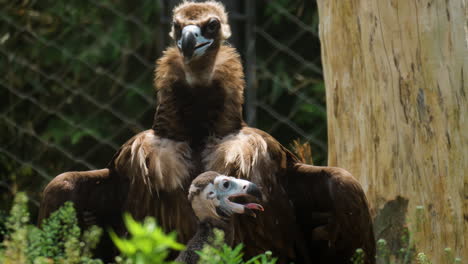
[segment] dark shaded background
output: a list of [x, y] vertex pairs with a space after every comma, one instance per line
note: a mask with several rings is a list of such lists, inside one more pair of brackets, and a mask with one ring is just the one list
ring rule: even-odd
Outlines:
[[[152, 85], [154, 62], [170, 42], [168, 35], [172, 7], [177, 1], [164, 1], [86, 0], [80, 1], [24, 0], [20, 1], [0, 0], [0, 210], [8, 210], [13, 196], [17, 191], [26, 191], [31, 198], [32, 218], [36, 215], [42, 189], [51, 178], [62, 172], [72, 170], [86, 170], [104, 167], [122, 143], [135, 134], [151, 126], [154, 112], [155, 92]], [[246, 96], [245, 114], [249, 123], [270, 133], [289, 149], [293, 140], [298, 139], [311, 144], [315, 164], [324, 164], [326, 160], [326, 123], [324, 87], [321, 74], [319, 41], [317, 35], [318, 17], [315, 2], [304, 0], [277, 0], [273, 1], [234, 0], [225, 1], [234, 35], [230, 41], [242, 54], [248, 86]]]

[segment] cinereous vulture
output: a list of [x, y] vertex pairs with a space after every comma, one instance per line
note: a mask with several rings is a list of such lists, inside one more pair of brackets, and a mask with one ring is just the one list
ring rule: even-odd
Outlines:
[[[45, 187], [39, 220], [45, 218], [67, 200], [74, 201], [82, 227], [92, 223], [112, 228], [122, 235], [126, 233], [121, 221], [123, 212], [130, 212], [137, 220], [153, 215], [166, 231], [177, 230], [179, 242], [186, 243], [194, 236], [197, 226], [197, 219], [192, 210], [187, 194], [191, 181], [203, 171], [213, 171], [253, 182], [261, 189], [265, 211], [254, 220], [246, 215], [236, 215], [233, 220], [234, 232], [233, 244], [245, 243], [245, 256], [249, 257], [271, 250], [281, 263], [347, 263], [358, 247], [366, 252], [366, 263], [375, 263], [375, 245], [371, 217], [365, 195], [358, 181], [346, 170], [334, 167], [319, 167], [300, 163], [298, 158], [267, 133], [249, 126], [243, 121], [242, 112], [244, 81], [243, 69], [239, 55], [226, 41], [231, 35], [227, 15], [222, 4], [214, 1], [198, 2], [185, 1], [173, 9], [173, 25], [170, 34], [175, 41], [157, 62], [154, 81], [157, 94], [157, 105], [153, 127], [136, 135], [125, 143], [115, 155], [105, 169], [79, 172], [68, 172], [58, 175]], [[100, 255], [109, 257], [116, 254], [111, 243], [106, 237], [98, 250]]]
[[210, 243], [214, 236], [214, 228], [224, 231], [224, 238], [227, 243], [232, 242], [233, 236], [232, 216], [236, 214], [247, 214], [256, 217], [254, 210], [263, 211], [263, 206], [254, 202], [261, 199], [261, 192], [255, 184], [245, 180], [227, 176], [211, 171], [200, 174], [193, 180], [189, 190], [188, 198], [199, 221], [196, 233], [187, 244], [187, 248], [179, 254], [175, 261], [188, 264], [198, 264], [199, 256], [195, 251], [201, 251], [205, 245]]

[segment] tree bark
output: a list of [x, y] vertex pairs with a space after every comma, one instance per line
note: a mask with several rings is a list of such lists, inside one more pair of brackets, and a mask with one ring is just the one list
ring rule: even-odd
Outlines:
[[338, 1], [318, 0], [323, 67], [327, 93], [329, 165], [345, 168], [361, 181], [376, 217], [375, 228], [377, 238], [397, 239], [394, 230], [402, 230], [397, 225], [408, 223], [416, 244], [416, 252], [424, 252], [436, 263], [446, 263], [444, 249], [450, 247], [456, 256], [468, 262], [468, 112], [467, 95], [468, 45], [467, 0], [393, 0], [389, 1], [361, 0]]

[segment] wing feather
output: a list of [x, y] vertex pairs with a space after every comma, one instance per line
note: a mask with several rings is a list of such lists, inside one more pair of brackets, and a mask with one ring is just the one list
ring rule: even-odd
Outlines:
[[349, 172], [341, 168], [313, 166], [296, 162], [289, 170], [286, 185], [287, 191], [294, 205], [297, 219], [307, 245], [317, 248], [323, 248], [327, 250], [320, 250], [315, 257], [319, 259], [328, 259], [329, 263], [349, 263], [357, 248], [362, 248], [366, 254], [366, 263], [375, 263], [375, 242], [373, 230], [373, 225], [368, 203], [361, 185]]

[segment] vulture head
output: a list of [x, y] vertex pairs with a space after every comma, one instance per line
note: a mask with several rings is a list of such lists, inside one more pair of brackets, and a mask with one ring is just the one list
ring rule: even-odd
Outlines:
[[254, 201], [261, 200], [261, 193], [257, 186], [252, 182], [223, 175], [210, 171], [201, 174], [194, 179], [190, 187], [188, 198], [197, 217], [200, 221], [213, 220], [227, 221], [233, 214], [246, 214], [255, 217], [255, 210], [264, 211], [263, 207]]
[[183, 56], [186, 64], [204, 57], [205, 56], [215, 55], [221, 43], [225, 40], [230, 37], [231, 33], [227, 19], [227, 15], [222, 4], [214, 1], [208, 1], [199, 3], [193, 2], [185, 1], [173, 10], [173, 21], [172, 28], [170, 35], [174, 40], [179, 50]]

